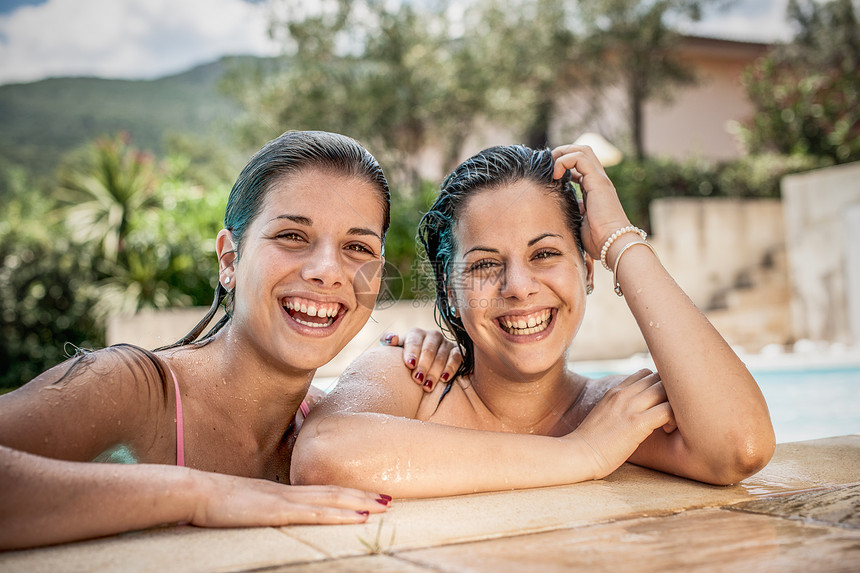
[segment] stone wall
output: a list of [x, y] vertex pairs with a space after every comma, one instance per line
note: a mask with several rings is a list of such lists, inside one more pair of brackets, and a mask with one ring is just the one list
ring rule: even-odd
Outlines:
[[793, 333], [796, 339], [805, 339], [852, 344], [860, 343], [860, 163], [853, 163], [785, 177], [782, 182], [782, 189], [787, 235], [786, 240], [792, 296], [791, 304]]
[[[654, 201], [650, 207], [653, 233], [649, 240], [655, 247], [663, 264], [699, 308], [703, 310], [730, 344], [755, 351], [769, 344], [785, 344], [790, 337], [787, 318], [789, 301], [784, 252], [784, 222], [781, 202], [775, 199], [671, 198]], [[590, 296], [584, 322], [571, 348], [571, 359], [576, 360], [592, 360], [620, 358], [647, 351], [643, 338], [623, 299], [616, 296], [611, 287], [611, 275], [597, 264], [594, 293]]]

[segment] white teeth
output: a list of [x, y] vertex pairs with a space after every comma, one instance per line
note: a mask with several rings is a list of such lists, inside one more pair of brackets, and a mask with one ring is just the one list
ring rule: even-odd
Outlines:
[[500, 317], [500, 323], [508, 333], [520, 336], [533, 334], [544, 330], [548, 327], [551, 316], [551, 310], [545, 310], [537, 317], [531, 316], [527, 320], [524, 318], [512, 319], [508, 317]]
[[316, 328], [323, 328], [331, 325], [333, 321], [329, 320], [325, 323], [316, 323], [302, 320], [296, 317], [293, 317], [293, 321], [294, 320], [299, 323], [306, 326]]
[[336, 303], [329, 303], [329, 305], [324, 305], [310, 301], [289, 300], [282, 303], [285, 308], [303, 313], [313, 317], [322, 317], [327, 318], [336, 317], [339, 312], [340, 305]]

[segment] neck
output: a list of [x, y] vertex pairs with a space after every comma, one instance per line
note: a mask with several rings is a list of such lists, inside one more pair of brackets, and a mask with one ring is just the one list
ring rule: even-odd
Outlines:
[[190, 376], [201, 386], [197, 389], [201, 395], [211, 397], [210, 406], [222, 416], [249, 430], [262, 446], [269, 442], [277, 442], [286, 431], [307, 392], [315, 370], [299, 370], [286, 368], [278, 361], [262, 355], [237, 340], [229, 327], [216, 335], [210, 343], [196, 350], [193, 363], [208, 367], [194, 366], [200, 376]]
[[[491, 416], [496, 419], [504, 431], [548, 435], [555, 434], [554, 430], [577, 397], [578, 392], [566, 370], [564, 359], [561, 359], [549, 369], [541, 373], [525, 374], [497, 369], [476, 357], [476, 366], [471, 378], [474, 389]], [[562, 433], [569, 433], [570, 428]]]

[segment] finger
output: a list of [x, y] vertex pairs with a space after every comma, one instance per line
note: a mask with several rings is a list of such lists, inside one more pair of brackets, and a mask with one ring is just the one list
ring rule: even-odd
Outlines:
[[398, 334], [392, 332], [386, 331], [380, 338], [380, 344], [383, 346], [400, 346], [400, 338]]
[[451, 379], [460, 367], [463, 361], [461, 351], [457, 345], [453, 345], [448, 355], [447, 361], [442, 373], [439, 378], [440, 381], [447, 382]]
[[[631, 386], [646, 379], [650, 376], [654, 376], [656, 374], [649, 369], [640, 369], [640, 370], [629, 376], [616, 386], [616, 388], [623, 388]], [[641, 385], [643, 389], [654, 382], [643, 382]]]
[[672, 414], [670, 421], [663, 425], [663, 430], [666, 434], [670, 434], [678, 429], [677, 423], [674, 417], [674, 414]]
[[436, 381], [441, 380], [444, 372], [449, 360], [449, 357], [454, 345], [447, 340], [443, 340], [438, 349], [435, 357], [426, 374], [424, 385], [425, 391], [432, 391]]
[[672, 420], [673, 416], [672, 409], [668, 402], [662, 402], [650, 408], [645, 412], [646, 416], [646, 420], [650, 429], [655, 430], [664, 426]]
[[318, 506], [322, 506], [378, 513], [384, 512], [391, 505], [392, 497], [385, 494], [366, 492], [361, 490], [336, 486], [287, 486], [291, 490], [288, 495], [291, 500], [300, 503]]
[[577, 181], [581, 183], [582, 178], [591, 173], [604, 173], [602, 165], [590, 147], [586, 146], [564, 146], [570, 148], [565, 150], [556, 157], [553, 174], [554, 180], [563, 176], [565, 170], [571, 170], [572, 177]]
[[348, 524], [363, 523], [367, 521], [370, 515], [369, 511], [324, 506], [309, 504], [290, 504], [279, 512], [275, 509], [274, 521], [277, 525]]
[[439, 353], [443, 352], [447, 353], [447, 349], [442, 345], [445, 341], [442, 335], [439, 331], [431, 331], [426, 333], [420, 352], [417, 364], [414, 369], [413, 378], [416, 382], [423, 384], [428, 389], [432, 389], [432, 384], [435, 380], [435, 378], [428, 383], [427, 376]]
[[419, 328], [412, 328], [407, 333], [404, 339], [403, 344], [404, 349], [403, 356], [403, 360], [407, 367], [414, 370], [418, 366], [419, 355], [423, 352], [423, 347], [428, 337], [431, 333]]

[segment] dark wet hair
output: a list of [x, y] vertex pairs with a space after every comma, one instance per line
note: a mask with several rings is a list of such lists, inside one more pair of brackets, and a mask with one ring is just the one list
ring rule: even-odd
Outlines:
[[580, 235], [581, 217], [569, 171], [561, 179], [553, 180], [554, 160], [549, 149], [535, 150], [522, 145], [494, 146], [482, 151], [460, 164], [442, 183], [437, 199], [420, 221], [418, 228], [418, 237], [433, 272], [436, 292], [436, 320], [440, 327], [447, 330], [455, 337], [464, 359], [456, 375], [468, 375], [474, 370], [474, 357], [473, 344], [460, 318], [453, 315], [448, 303], [447, 293], [452, 270], [451, 263], [457, 247], [454, 236], [454, 227], [468, 199], [479, 191], [500, 188], [526, 179], [544, 187], [548, 193], [555, 195], [579, 249], [583, 253]]
[[[377, 160], [357, 141], [344, 135], [319, 131], [290, 131], [264, 145], [249, 161], [240, 173], [229, 195], [225, 215], [224, 227], [230, 231], [238, 256], [245, 231], [260, 212], [267, 193], [274, 183], [287, 176], [308, 168], [327, 170], [349, 177], [363, 178], [377, 188], [383, 212], [382, 238], [383, 242], [390, 223], [390, 193], [387, 181]], [[201, 340], [206, 340], [222, 328], [230, 319], [230, 307], [232, 300], [232, 291], [228, 291], [218, 282], [213, 302], [208, 312], [190, 332], [176, 343], [156, 349], [156, 351], [182, 346], [197, 340], [223, 303], [228, 312]]]

